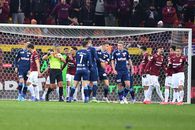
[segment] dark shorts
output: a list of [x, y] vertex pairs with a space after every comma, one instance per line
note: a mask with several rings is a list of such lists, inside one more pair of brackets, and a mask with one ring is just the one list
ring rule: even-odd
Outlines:
[[79, 81], [81, 81], [81, 78], [86, 81], [86, 80], [89, 81], [89, 71], [86, 69], [82, 69], [84, 70], [76, 70], [76, 73], [74, 77], [74, 80]]
[[90, 71], [90, 76], [89, 81], [98, 81], [98, 72], [97, 68], [92, 68]]
[[101, 81], [106, 80], [108, 79], [107, 75], [105, 71], [100, 71], [98, 72], [99, 76], [99, 80]]
[[121, 83], [125, 81], [130, 81], [130, 75], [129, 71], [117, 71], [118, 74], [116, 76], [116, 81], [117, 83]]
[[51, 84], [55, 84], [56, 79], [57, 81], [58, 82], [62, 81], [62, 70], [60, 69], [50, 69], [50, 82]]
[[18, 77], [21, 78], [22, 78], [26, 81], [28, 79], [28, 75], [27, 77], [28, 73], [29, 70], [24, 70], [26, 69], [19, 68], [18, 71]]

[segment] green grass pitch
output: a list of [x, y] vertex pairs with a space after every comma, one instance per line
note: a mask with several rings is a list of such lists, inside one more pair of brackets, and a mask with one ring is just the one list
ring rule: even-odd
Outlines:
[[167, 106], [156, 104], [149, 105], [139, 104], [133, 104], [125, 105], [117, 104], [109, 103], [111, 104], [101, 103], [90, 103], [86, 104], [82, 103], [74, 103], [48, 102], [28, 102], [6, 101], [0, 101], [0, 130], [162, 130], [195, 130], [195, 105], [185, 105], [181, 106], [171, 105], [165, 105]]

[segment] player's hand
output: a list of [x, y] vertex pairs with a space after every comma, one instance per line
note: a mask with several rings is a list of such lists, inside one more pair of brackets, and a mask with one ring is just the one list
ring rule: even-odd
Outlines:
[[113, 70], [113, 72], [116, 76], [118, 74], [116, 70]]
[[38, 72], [38, 77], [42, 77], [43, 76], [42, 73]]
[[18, 73], [18, 68], [16, 66], [15, 70], [15, 73]]

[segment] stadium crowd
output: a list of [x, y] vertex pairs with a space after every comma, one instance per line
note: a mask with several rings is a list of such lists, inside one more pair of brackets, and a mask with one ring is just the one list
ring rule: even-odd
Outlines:
[[106, 26], [138, 27], [140, 26], [151, 27], [162, 26], [163, 23], [165, 27], [192, 27], [194, 20], [194, 10], [195, 0], [0, 0], [0, 23], [13, 23], [26, 24], [30, 23], [32, 19], [36, 20], [38, 24], [50, 24], [69, 25]]

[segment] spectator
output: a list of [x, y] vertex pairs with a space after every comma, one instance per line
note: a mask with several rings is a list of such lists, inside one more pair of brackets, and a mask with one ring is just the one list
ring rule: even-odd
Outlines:
[[134, 0], [133, 5], [133, 9], [131, 13], [131, 18], [130, 23], [131, 21], [131, 26], [135, 27], [139, 27], [144, 18], [144, 14], [143, 16], [144, 13], [142, 5], [139, 3], [139, 0]]
[[29, 15], [29, 8], [30, 0], [10, 0], [10, 12], [12, 16], [12, 22], [14, 23], [23, 24], [24, 22], [25, 15], [27, 18]]
[[95, 25], [98, 26], [105, 26], [105, 17], [104, 12], [105, 14], [104, 5], [104, 0], [95, 0], [94, 3], [95, 1], [94, 5], [95, 3]]
[[61, 0], [60, 3], [57, 4], [54, 8], [51, 13], [51, 15], [56, 16], [58, 21], [57, 23], [60, 25], [68, 25], [72, 23], [72, 22], [76, 22], [74, 19], [70, 18], [70, 14], [71, 6], [65, 1], [67, 0]]
[[72, 10], [71, 11], [71, 18], [75, 18], [79, 19], [81, 7], [83, 3], [83, 0], [72, 0], [71, 5]]
[[44, 12], [46, 8], [45, 9], [46, 6], [45, 5], [46, 1], [44, 0], [31, 0], [30, 3], [30, 11], [31, 17], [35, 18], [36, 19], [38, 24], [42, 24], [43, 23], [44, 13]]
[[105, 25], [108, 26], [116, 26], [116, 22], [117, 8], [117, 1], [115, 0], [104, 0], [105, 15]]
[[127, 0], [117, 0], [118, 10], [117, 9], [118, 13], [119, 26], [121, 26], [125, 27], [129, 26], [129, 17], [130, 11], [132, 8], [132, 0], [131, 1]]
[[163, 7], [167, 6], [166, 5], [166, 0], [154, 0], [154, 4], [159, 15], [159, 18], [162, 19], [162, 11]]
[[153, 5], [153, 1], [156, 1], [154, 0], [139, 0], [139, 2], [143, 7], [144, 12], [145, 11], [149, 9], [147, 8], [149, 8], [152, 3]]
[[159, 21], [159, 17], [158, 13], [155, 8], [154, 5], [151, 5], [147, 11], [145, 13], [145, 22], [144, 26], [147, 27], [156, 27], [157, 25], [158, 19]]
[[0, 0], [0, 23], [8, 23], [9, 11], [9, 5], [7, 3], [6, 4], [4, 0]]
[[94, 8], [90, 0], [85, 0], [85, 1], [81, 8], [80, 17], [80, 25], [89, 26], [95, 25], [94, 18]]
[[187, 0], [187, 4], [184, 5], [184, 22], [194, 22], [194, 17], [195, 19], [194, 15], [195, 17], [195, 9], [194, 8], [195, 4], [195, 0]]
[[177, 18], [176, 10], [173, 6], [172, 2], [169, 0], [167, 1], [167, 5], [163, 8], [162, 12], [163, 18], [163, 22], [165, 27], [173, 27], [174, 22], [178, 19]]

